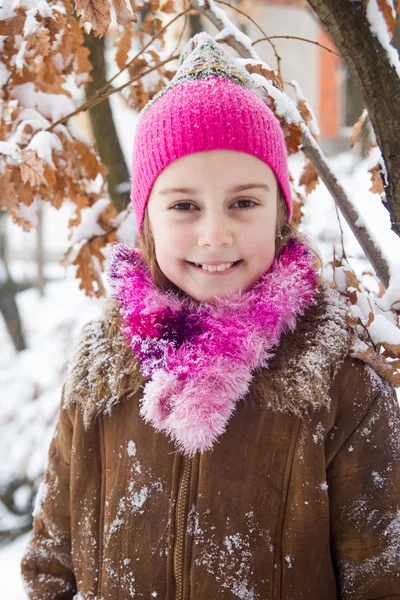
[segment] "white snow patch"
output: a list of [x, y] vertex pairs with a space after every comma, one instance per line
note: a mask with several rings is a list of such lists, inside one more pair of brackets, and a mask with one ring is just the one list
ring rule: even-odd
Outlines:
[[[400, 76], [400, 61], [398, 52], [391, 43], [391, 39], [387, 24], [378, 6], [377, 0], [369, 0], [366, 11], [366, 16], [372, 32], [377, 38], [386, 52], [390, 63], [396, 70], [399, 78]], [[392, 5], [392, 11], [394, 11], [393, 4]]]
[[127, 452], [130, 457], [136, 456], [137, 452], [137, 448], [135, 442], [131, 440], [131, 441], [128, 442], [128, 445]]

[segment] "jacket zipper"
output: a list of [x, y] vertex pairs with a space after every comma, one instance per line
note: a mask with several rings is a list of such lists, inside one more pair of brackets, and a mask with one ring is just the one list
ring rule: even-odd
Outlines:
[[184, 468], [180, 487], [178, 495], [177, 510], [177, 525], [176, 542], [174, 556], [174, 566], [176, 585], [176, 600], [182, 600], [183, 596], [183, 582], [184, 560], [184, 542], [185, 534], [184, 530], [186, 518], [186, 508], [188, 493], [188, 486], [191, 468], [191, 460], [186, 456], [184, 456]]
[[105, 449], [103, 425], [102, 419], [100, 417], [99, 422], [100, 441], [101, 457], [101, 479], [100, 502], [99, 529], [99, 564], [98, 577], [97, 594], [96, 598], [100, 600], [100, 596], [102, 588], [103, 553], [103, 538], [104, 518], [105, 496]]

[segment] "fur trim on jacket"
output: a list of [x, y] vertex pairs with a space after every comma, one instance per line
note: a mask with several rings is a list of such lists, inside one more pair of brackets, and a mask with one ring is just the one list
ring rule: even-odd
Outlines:
[[[329, 404], [329, 386], [348, 352], [351, 338], [351, 333], [346, 323], [347, 301], [337, 290], [330, 288], [326, 282], [320, 282], [315, 303], [305, 310], [305, 314], [299, 319], [295, 330], [283, 335], [279, 346], [268, 367], [255, 370], [251, 386], [254, 397], [276, 410], [288, 412], [297, 415]], [[82, 408], [85, 427], [89, 427], [93, 419], [100, 413], [110, 414], [114, 405], [129, 392], [136, 393], [148, 381], [141, 373], [139, 364], [120, 329], [121, 317], [119, 304], [113, 299], [109, 299], [105, 304], [101, 318], [85, 325], [74, 349], [65, 384], [64, 408], [76, 402]]]

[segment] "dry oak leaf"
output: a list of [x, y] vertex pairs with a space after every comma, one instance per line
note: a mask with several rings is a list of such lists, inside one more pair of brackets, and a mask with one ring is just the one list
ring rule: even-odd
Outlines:
[[112, 0], [114, 8], [117, 21], [118, 24], [124, 27], [128, 27], [131, 22], [137, 23], [138, 19], [136, 15], [131, 15], [128, 10], [126, 5], [125, 0]]
[[148, 13], [145, 20], [141, 24], [141, 28], [143, 32], [149, 35], [156, 35], [162, 28], [163, 24], [161, 20], [153, 15], [152, 13]]
[[350, 147], [353, 148], [360, 135], [361, 131], [362, 128], [368, 116], [368, 113], [366, 109], [364, 109], [357, 121], [354, 125], [353, 127], [353, 131], [350, 139], [351, 143]]
[[307, 161], [299, 181], [299, 185], [305, 187], [305, 192], [308, 196], [317, 186], [319, 182], [319, 178], [317, 173], [314, 167], [310, 161]]
[[377, 0], [378, 7], [382, 14], [387, 25], [390, 35], [392, 40], [396, 30], [397, 23], [396, 20], [396, 15], [392, 13], [394, 13], [392, 4], [391, 0]]
[[[128, 54], [131, 47], [131, 43], [133, 35], [133, 32], [131, 28], [127, 28], [129, 29], [125, 29], [118, 43], [117, 51], [115, 56], [116, 62], [121, 71], [126, 65], [128, 58]], [[147, 63], [144, 61], [145, 65]]]
[[390, 357], [393, 357], [400, 358], [400, 344], [390, 344], [387, 342], [382, 342], [381, 346], [382, 345], [386, 352]]
[[174, 0], [166, 0], [160, 8], [160, 11], [166, 14], [171, 14], [177, 12], [177, 11]]
[[42, 158], [38, 157], [35, 151], [24, 149], [21, 152], [22, 161], [19, 165], [19, 167], [23, 184], [28, 184], [33, 188], [37, 187], [41, 185], [46, 185], [46, 180], [44, 172], [45, 164]]
[[359, 339], [357, 333], [354, 331], [350, 349], [350, 356], [358, 359], [369, 365], [382, 377], [398, 388], [400, 385], [400, 360], [389, 361], [387, 360], [370, 346], [364, 350], [359, 350]]
[[257, 64], [246, 64], [245, 67], [250, 74], [255, 73], [260, 75], [266, 78], [267, 80], [272, 82], [278, 89], [283, 90], [282, 83], [278, 75], [274, 70], [266, 68], [264, 64], [261, 63]]
[[30, 206], [34, 200], [34, 194], [31, 188], [21, 182], [21, 178], [19, 168], [15, 166], [8, 165], [6, 173], [0, 178], [0, 189], [2, 190], [0, 206], [5, 209], [12, 218], [13, 222], [23, 229], [23, 231], [29, 232], [33, 226], [32, 222], [21, 216], [21, 205]]
[[289, 124], [284, 120], [277, 115], [276, 115], [280, 121], [281, 125], [285, 138], [287, 149], [289, 155], [295, 154], [299, 151], [301, 144], [302, 133], [301, 129], [299, 125], [293, 123]]
[[82, 246], [76, 258], [72, 264], [78, 266], [77, 276], [81, 281], [79, 288], [85, 291], [86, 295], [93, 297], [100, 297], [105, 295], [105, 291], [97, 265], [102, 266], [104, 262], [105, 258], [100, 249], [117, 240], [115, 230], [107, 234], [97, 237], [89, 241]]
[[79, 26], [90, 32], [90, 28], [86, 25], [88, 24], [93, 27], [93, 32], [100, 37], [102, 37], [109, 27], [111, 21], [110, 10], [110, 6], [108, 0], [76, 0], [75, 4], [77, 16], [81, 17]]
[[368, 171], [371, 177], [371, 180], [372, 184], [370, 188], [371, 193], [381, 194], [385, 191], [384, 190], [381, 174], [381, 168], [379, 163], [378, 163]]

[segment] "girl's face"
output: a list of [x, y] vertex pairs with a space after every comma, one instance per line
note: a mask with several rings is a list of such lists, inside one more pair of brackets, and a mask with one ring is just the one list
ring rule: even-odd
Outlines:
[[[160, 268], [167, 278], [185, 292], [200, 302], [212, 302], [215, 296], [222, 297], [250, 288], [270, 267], [274, 259], [278, 187], [277, 181], [270, 167], [252, 155], [230, 150], [212, 150], [187, 155], [173, 162], [162, 171], [153, 185], [148, 204], [148, 214], [155, 245], [156, 258]], [[211, 272], [202, 265], [213, 266]], [[237, 262], [225, 270], [219, 269]]]

